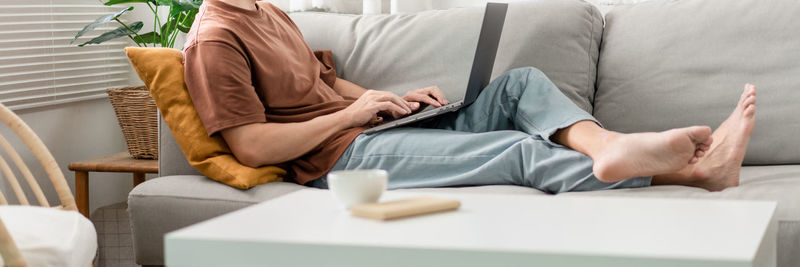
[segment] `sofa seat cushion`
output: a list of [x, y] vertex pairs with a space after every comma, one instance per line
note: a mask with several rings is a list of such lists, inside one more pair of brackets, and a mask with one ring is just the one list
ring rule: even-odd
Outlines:
[[647, 197], [724, 199], [774, 201], [778, 203], [776, 218], [780, 221], [789, 221], [800, 222], [800, 195], [798, 191], [800, 187], [800, 165], [776, 165], [774, 166], [747, 166], [742, 168], [740, 180], [740, 186], [728, 188], [719, 192], [709, 192], [700, 188], [681, 186], [655, 186], [642, 188], [583, 192], [575, 192], [559, 194], [555, 197], [564, 197], [574, 195], [589, 196], [593, 195], [600, 196]]
[[[128, 207], [130, 215], [136, 259], [137, 263], [143, 265], [163, 265], [163, 234], [230, 212], [300, 190], [321, 190], [292, 183], [282, 182], [275, 182], [256, 186], [247, 190], [241, 190], [229, 187], [200, 175], [173, 175], [149, 180], [135, 187], [130, 193], [128, 199]], [[426, 192], [500, 193], [507, 194], [545, 194], [535, 189], [515, 186], [501, 186], [488, 186], [453, 188], [432, 188], [406, 189], [401, 191]], [[142, 246], [136, 244], [149, 244]]]
[[168, 198], [174, 200], [182, 200], [186, 199], [190, 200], [205, 201], [209, 203], [229, 204], [230, 203], [243, 203], [252, 204], [262, 202], [284, 194], [296, 191], [307, 187], [298, 185], [294, 183], [282, 182], [277, 182], [272, 186], [257, 186], [247, 190], [243, 190], [229, 187], [200, 175], [176, 175], [149, 180], [131, 191], [129, 195], [129, 200], [134, 198], [145, 197], [155, 197]]
[[168, 232], [176, 230], [211, 218], [302, 189], [307, 188], [293, 183], [277, 182], [256, 186], [248, 190], [237, 189], [212, 180], [200, 175], [178, 175], [157, 178], [149, 180], [137, 186], [128, 195], [128, 209], [130, 214], [136, 262], [141, 265], [163, 265], [163, 235]]
[[[176, 175], [153, 179], [139, 185], [131, 191], [128, 201], [135, 244], [150, 244], [146, 246], [135, 245], [137, 264], [163, 265], [163, 235], [168, 232], [261, 202], [300, 190], [321, 190], [291, 183], [277, 182], [257, 186], [247, 190], [240, 190], [223, 185], [199, 175]], [[674, 198], [698, 198], [778, 201], [778, 208], [776, 216], [779, 222], [779, 262], [800, 261], [800, 255], [784, 252], [800, 248], [800, 195], [796, 194], [800, 184], [800, 165], [776, 166], [744, 167], [742, 171], [741, 185], [721, 192], [709, 192], [702, 189], [683, 186], [656, 186], [644, 188], [568, 193], [558, 195], [554, 197], [567, 197], [572, 195], [587, 196], [663, 197]], [[469, 193], [546, 195], [534, 188], [504, 185], [493, 185], [491, 186], [402, 189], [397, 191], [428, 193]]]
[[800, 261], [800, 237], [800, 193], [800, 165], [776, 165], [774, 166], [753, 166], [743, 167], [741, 173], [740, 186], [728, 188], [720, 192], [710, 192], [697, 188], [682, 186], [655, 186], [643, 188], [585, 192], [577, 192], [560, 194], [555, 197], [584, 196], [609, 196], [639, 198], [639, 197], [715, 199], [774, 201], [778, 203], [775, 218], [778, 222], [778, 266], [796, 266]]

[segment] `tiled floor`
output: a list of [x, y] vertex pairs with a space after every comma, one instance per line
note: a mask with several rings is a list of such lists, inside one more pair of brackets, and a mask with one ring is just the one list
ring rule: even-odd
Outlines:
[[98, 244], [99, 256], [95, 266], [100, 267], [134, 267], [139, 265], [134, 264], [132, 240], [129, 217], [127, 211], [127, 203], [122, 202], [99, 208], [95, 212], [91, 214], [91, 220], [94, 224], [98, 234]]

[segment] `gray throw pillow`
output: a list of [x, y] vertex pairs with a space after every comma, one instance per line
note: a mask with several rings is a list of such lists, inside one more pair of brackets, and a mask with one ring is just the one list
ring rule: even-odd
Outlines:
[[594, 114], [608, 128], [624, 132], [655, 131], [691, 125], [708, 125], [716, 128], [733, 110], [745, 84], [749, 82], [758, 86], [756, 125], [745, 160], [745, 164], [779, 164], [800, 163], [800, 57], [800, 0], [680, 0], [656, 0], [633, 5], [625, 5], [614, 8], [606, 16], [606, 23], [598, 68], [598, 84]]
[[[433, 85], [439, 86], [452, 102], [463, 98], [476, 47], [483, 14], [483, 8], [459, 8], [447, 10], [434, 10], [411, 14], [381, 15], [350, 15], [311, 13], [292, 13], [291, 17], [298, 25], [312, 49], [333, 49], [338, 75], [367, 88], [391, 91], [401, 95], [410, 90]], [[580, 107], [590, 112], [595, 85], [596, 65], [602, 28], [602, 16], [592, 4], [577, 0], [543, 0], [510, 3], [497, 57], [493, 71], [493, 78], [512, 68], [531, 66], [541, 69], [570, 98]]]

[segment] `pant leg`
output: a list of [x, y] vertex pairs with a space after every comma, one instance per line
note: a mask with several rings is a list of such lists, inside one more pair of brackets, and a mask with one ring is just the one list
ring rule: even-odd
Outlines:
[[[558, 130], [580, 121], [587, 120], [600, 124], [593, 116], [581, 109], [568, 98], [540, 71], [532, 67], [525, 67], [511, 70], [506, 72], [487, 85], [473, 104], [456, 112], [439, 117], [432, 121], [421, 124], [420, 127], [472, 132], [484, 132], [502, 130], [515, 130], [539, 136], [546, 141], [550, 141], [550, 136]], [[550, 142], [556, 146], [560, 145]]]
[[[490, 83], [473, 104], [455, 113], [442, 116], [421, 126], [432, 129], [398, 128], [371, 135], [361, 135], [351, 144], [332, 170], [378, 168], [387, 170], [390, 174], [389, 189], [401, 188], [512, 184], [532, 187], [546, 192], [555, 193], [571, 191], [583, 191], [650, 186], [651, 177], [634, 178], [615, 183], [602, 183], [592, 173], [593, 161], [588, 156], [550, 141], [550, 136], [558, 130], [583, 120], [596, 121], [591, 115], [576, 106], [541, 72], [533, 68], [520, 68], [505, 73]], [[309, 185], [321, 188], [328, 188], [325, 178], [312, 181]]]
[[[649, 186], [650, 179], [631, 179], [615, 183], [605, 183], [596, 179], [592, 173], [592, 160], [582, 153], [566, 148], [554, 145], [544, 140], [520, 131], [494, 131], [479, 133], [463, 132], [439, 129], [399, 128], [370, 135], [359, 135], [336, 164], [332, 170], [359, 169], [383, 169], [388, 171], [390, 176], [388, 189], [431, 187], [488, 185], [517, 185], [530, 187], [551, 193], [639, 187]], [[312, 182], [308, 185], [320, 188], [327, 188], [327, 180], [323, 177]]]

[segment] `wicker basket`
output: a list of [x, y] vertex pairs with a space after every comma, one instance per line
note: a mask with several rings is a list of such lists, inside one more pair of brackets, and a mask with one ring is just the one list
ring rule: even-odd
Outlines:
[[127, 145], [129, 153], [135, 158], [146, 159], [158, 159], [158, 130], [157, 109], [154, 101], [149, 92], [145, 86], [139, 86], [137, 87], [127, 87], [107, 89], [110, 101], [115, 111]]

